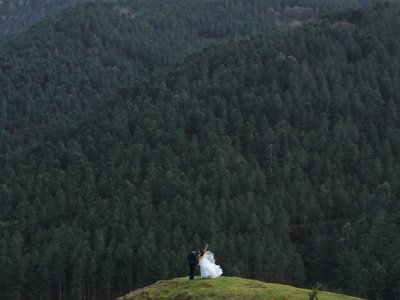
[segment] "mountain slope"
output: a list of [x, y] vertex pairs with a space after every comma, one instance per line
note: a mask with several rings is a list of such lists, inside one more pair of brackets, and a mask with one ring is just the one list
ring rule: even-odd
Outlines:
[[[4, 44], [0, 49], [0, 128], [12, 131], [30, 130], [59, 121], [66, 116], [73, 117], [86, 112], [96, 103], [111, 96], [120, 87], [158, 68], [173, 64], [189, 54], [219, 40], [268, 32], [286, 23], [299, 23], [315, 19], [325, 12], [356, 6], [358, 2], [345, 0], [336, 1], [292, 0], [283, 2], [271, 0], [243, 1], [245, 0], [223, 1], [155, 0], [145, 1], [141, 0], [127, 1], [121, 0], [106, 4], [101, 2], [77, 5], [64, 11], [52, 19], [34, 26], [25, 33], [9, 43]], [[43, 1], [21, 2], [21, 8], [32, 9], [43, 6]], [[52, 6], [67, 5], [68, 1], [57, 2], [51, 1], [45, 5]], [[3, 0], [0, 4], [3, 9], [10, 6]], [[19, 3], [11, 5], [17, 10]], [[3, 16], [9, 18], [6, 11]]]
[[266, 10], [269, 0], [263, 0], [257, 10], [247, 1], [199, 1], [154, 0], [150, 1], [121, 1], [110, 4], [94, 3], [79, 5], [64, 11], [61, 15], [33, 27], [25, 34], [0, 48], [0, 78], [1, 86], [0, 95], [1, 101], [0, 126], [8, 130], [30, 130], [46, 124], [52, 123], [65, 115], [84, 113], [95, 103], [109, 97], [120, 87], [160, 67], [170, 65], [191, 53], [219, 39], [266, 32], [274, 26], [274, 16], [268, 18]]
[[[50, 1], [44, 0], [37, 0], [33, 1], [29, 0], [20, 0], [16, 1], [12, 0], [0, 0], [0, 43], [12, 37], [25, 30], [31, 25], [43, 19], [47, 19], [54, 15], [63, 9], [78, 3], [89, 2], [94, 0], [54, 0]], [[350, 0], [352, 1], [337, 0], [334, 2], [325, 0], [313, 1], [292, 1], [282, 1], [282, 7], [299, 5], [309, 7], [324, 13], [339, 8], [353, 8], [361, 3], [366, 4], [372, 3], [376, 0]], [[271, 6], [276, 6], [276, 2], [270, 0]], [[146, 4], [144, 2], [136, 1], [138, 3]], [[107, 0], [103, 0], [100, 2], [107, 2]], [[157, 6], [152, 5], [156, 10]], [[135, 2], [131, 0], [130, 2]]]
[[63, 9], [74, 4], [81, 2], [89, 1], [91, 0], [54, 0], [50, 1], [44, 0], [20, 0], [16, 1], [12, 0], [2, 0], [0, 3], [0, 43], [8, 39], [9, 39], [23, 31], [33, 24], [43, 19], [49, 18]]
[[319, 24], [309, 25], [283, 33], [238, 40], [212, 47], [190, 57], [175, 67], [141, 79], [98, 107], [85, 118], [34, 132], [15, 135], [0, 131], [0, 270], [0, 299], [30, 299], [57, 298], [60, 292], [70, 299], [110, 298], [161, 279], [183, 276], [187, 271], [186, 250], [209, 242], [226, 274], [301, 286], [321, 282], [325, 288], [371, 299], [398, 299], [400, 275], [400, 156], [400, 45], [398, 37], [400, 30], [399, 8], [383, 4], [370, 11], [359, 10], [334, 16]]
[[[152, 299], [156, 300], [179, 299], [202, 299], [206, 300], [231, 299], [261, 299], [265, 300], [280, 299], [303, 300], [308, 298], [310, 290], [300, 289], [285, 285], [281, 285], [234, 277], [222, 277], [212, 280], [205, 280], [196, 277], [194, 281], [190, 281], [186, 278], [181, 278], [165, 281], [160, 281], [147, 287], [141, 289], [119, 298], [116, 300], [127, 300]], [[321, 291], [317, 293], [319, 300], [356, 300], [361, 298], [359, 298]]]

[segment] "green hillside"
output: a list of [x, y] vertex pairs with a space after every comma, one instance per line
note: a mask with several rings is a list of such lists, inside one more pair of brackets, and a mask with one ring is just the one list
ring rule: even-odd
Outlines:
[[[33, 1], [29, 0], [0, 0], [0, 42], [7, 40], [24, 31], [32, 25], [41, 20], [50, 18], [65, 8], [76, 4], [90, 1], [95, 2], [106, 2], [110, 0], [37, 0]], [[268, 0], [271, 6], [277, 7], [280, 4], [283, 9], [287, 6], [305, 6], [317, 10], [319, 15], [339, 8], [353, 8], [363, 4], [371, 4], [378, 0], [338, 0], [334, 1], [322, 0], [288, 0], [282, 1]], [[153, 1], [148, 1], [153, 10], [157, 10], [157, 6], [155, 6]], [[128, 0], [132, 2], [140, 3], [140, 1], [134, 0]], [[129, 2], [126, 0], [124, 2]], [[142, 1], [141, 3], [146, 3]]]
[[216, 41], [228, 38], [268, 32], [275, 27], [275, 16], [269, 14], [267, 10], [270, 0], [261, 0], [256, 9], [252, 2], [241, 0], [237, 1], [137, 0], [135, 1], [119, 1], [111, 3], [92, 3], [82, 4], [66, 10], [56, 17], [36, 25], [24, 34], [0, 47], [0, 128], [13, 132], [30, 130], [60, 121], [64, 116], [75, 117], [90, 110], [93, 105], [110, 97], [123, 85], [131, 84], [134, 80], [155, 70], [172, 64], [182, 59], [188, 54], [201, 49], [205, 46]]
[[[400, 281], [400, 104], [400, 8], [383, 3], [370, 10], [359, 10], [333, 15], [317, 24], [311, 24], [283, 32], [227, 41], [194, 54], [175, 66], [140, 78], [83, 116], [31, 131], [0, 131], [0, 299], [59, 299], [60, 293], [66, 299], [109, 299], [159, 280], [184, 276], [187, 272], [186, 257], [188, 249], [209, 243], [227, 276], [240, 276], [271, 282], [305, 287], [320, 282], [324, 289], [375, 300], [398, 300]], [[22, 90], [31, 83], [20, 73], [20, 77], [2, 77], [0, 84]], [[37, 72], [38, 78], [44, 88], [53, 78], [53, 73]], [[89, 41], [106, 49], [112, 44], [89, 34]], [[19, 65], [12, 59], [0, 67], [1, 73]], [[59, 80], [59, 90], [79, 91], [75, 81], [68, 88]], [[89, 80], [95, 87], [103, 82], [96, 76]], [[61, 26], [67, 37], [75, 27]], [[64, 49], [48, 47], [48, 56]], [[51, 97], [42, 103], [45, 109], [55, 99]], [[64, 68], [68, 70], [74, 64], [66, 59]], [[98, 27], [94, 16], [87, 25]], [[2, 118], [8, 112], [2, 101]], [[19, 97], [17, 104], [24, 103], [26, 97]], [[100, 13], [94, 5], [87, 8]], [[19, 51], [31, 51], [23, 46]]]
[[[181, 278], [165, 281], [160, 281], [147, 287], [137, 290], [116, 300], [140, 300], [144, 299], [165, 300], [169, 299], [204, 300], [218, 300], [222, 299], [243, 300], [303, 300], [309, 299], [310, 290], [296, 288], [291, 286], [267, 283], [259, 281], [246, 279], [235, 277], [222, 277], [212, 280], [208, 280], [197, 278], [193, 281], [190, 281], [186, 278]], [[317, 294], [319, 300], [356, 300], [361, 298], [352, 297], [344, 295], [320, 291]]]
[[[314, 20], [326, 12], [358, 6], [358, 0], [287, 0], [283, 1], [271, 0], [246, 1], [242, 0], [207, 1], [177, 0], [121, 0], [108, 3], [100, 2], [81, 4], [65, 10], [55, 17], [31, 27], [28, 31], [11, 42], [3, 44], [0, 48], [0, 128], [13, 132], [30, 131], [63, 120], [64, 116], [76, 118], [77, 116], [90, 110], [92, 106], [114, 94], [118, 88], [131, 83], [140, 77], [162, 67], [169, 66], [182, 59], [187, 55], [203, 48], [211, 43], [229, 38], [265, 33], [286, 24], [298, 25], [303, 22]], [[14, 10], [26, 12], [55, 10], [77, 1], [26, 1], [2, 0], [0, 4], [0, 10], [4, 13], [0, 18], [0, 33], [3, 18], [17, 25], [17, 17], [9, 16]]]
[[57, 13], [63, 9], [74, 4], [91, 0], [33, 0], [35, 1], [27, 0], [2, 0], [0, 3], [0, 43], [15, 36], [21, 32], [26, 30], [33, 24], [41, 20], [46, 19]]

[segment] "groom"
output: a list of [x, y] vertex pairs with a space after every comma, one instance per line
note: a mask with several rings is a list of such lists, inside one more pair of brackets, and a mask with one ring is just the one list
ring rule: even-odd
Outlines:
[[194, 274], [197, 261], [196, 260], [196, 251], [195, 249], [191, 249], [193, 250], [188, 254], [187, 258], [189, 262], [190, 273], [189, 276], [190, 280], [193, 280], [194, 278]]

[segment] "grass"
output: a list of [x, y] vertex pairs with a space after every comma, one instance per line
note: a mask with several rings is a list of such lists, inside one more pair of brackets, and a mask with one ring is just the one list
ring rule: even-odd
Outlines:
[[[199, 299], [204, 300], [230, 299], [235, 300], [246, 300], [251, 299], [258, 300], [308, 300], [310, 290], [297, 288], [291, 286], [269, 283], [253, 280], [235, 277], [227, 277], [223, 276], [216, 279], [201, 279], [197, 276], [194, 281], [189, 281], [187, 277], [168, 280], [159, 281], [147, 287], [134, 291], [127, 295], [119, 298], [116, 300], [132, 300], [143, 299], [162, 300], [166, 299], [185, 300], [195, 300]], [[320, 291], [318, 294], [318, 300], [359, 300], [359, 298], [338, 294]]]

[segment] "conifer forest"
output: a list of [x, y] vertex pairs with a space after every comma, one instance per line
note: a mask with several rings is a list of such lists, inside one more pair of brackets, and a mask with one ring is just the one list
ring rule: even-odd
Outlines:
[[[112, 299], [153, 282], [187, 275], [186, 257], [189, 249], [210, 244], [227, 276], [237, 276], [308, 288], [320, 284], [324, 290], [344, 293], [372, 300], [400, 300], [400, 1], [344, 0], [120, 0], [114, 1], [47, 1], [29, 28], [8, 30], [0, 45], [0, 300]], [[16, 8], [4, 0], [0, 4], [0, 30], [16, 12]], [[34, 6], [46, 1], [19, 1], [23, 14], [36, 11]], [[18, 25], [9, 21], [7, 29]]]

